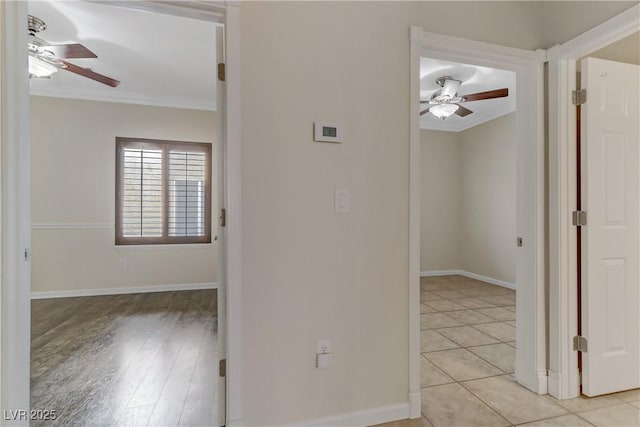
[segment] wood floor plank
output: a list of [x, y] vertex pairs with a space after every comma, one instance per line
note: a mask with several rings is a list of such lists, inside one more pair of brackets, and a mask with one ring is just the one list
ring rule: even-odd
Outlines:
[[127, 427], [144, 427], [148, 426], [148, 421], [153, 410], [155, 405], [150, 405], [148, 406], [140, 406], [133, 408], [128, 408], [122, 416], [118, 419], [117, 424], [118, 426]]
[[217, 420], [217, 391], [218, 371], [217, 366], [218, 354], [211, 352], [201, 352], [194, 370], [180, 418], [179, 423], [180, 426], [203, 426], [214, 425]]
[[173, 366], [156, 404], [153, 412], [149, 421], [150, 425], [162, 425], [177, 426], [179, 422], [189, 387], [195, 368], [199, 352], [199, 347], [184, 344], [180, 351]]
[[[215, 402], [216, 383], [204, 367], [216, 366], [217, 358], [212, 349], [217, 349], [217, 298], [215, 290], [57, 299], [32, 301], [32, 322], [37, 325], [32, 335], [32, 362], [31, 407], [35, 409], [56, 409], [60, 415], [56, 422], [36, 423], [32, 425], [148, 425], [178, 425], [185, 407], [189, 407], [192, 414], [184, 419], [206, 420], [211, 418], [211, 406], [205, 407], [197, 402]], [[209, 388], [204, 383], [194, 388], [193, 379], [196, 374], [212, 381]]]

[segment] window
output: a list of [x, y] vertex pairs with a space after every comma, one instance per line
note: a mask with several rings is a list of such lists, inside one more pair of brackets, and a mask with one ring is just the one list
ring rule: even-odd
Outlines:
[[199, 143], [127, 138], [117, 137], [116, 142], [116, 245], [148, 244], [211, 243], [211, 144]]

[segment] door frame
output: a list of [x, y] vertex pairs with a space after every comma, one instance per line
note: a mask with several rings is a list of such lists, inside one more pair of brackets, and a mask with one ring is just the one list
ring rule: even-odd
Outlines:
[[[29, 411], [30, 390], [30, 227], [30, 141], [29, 80], [26, 73], [27, 59], [24, 48], [27, 42], [27, 2], [0, 2], [0, 182], [0, 324], [0, 411], [22, 409]], [[225, 35], [226, 93], [224, 111], [222, 144], [225, 156], [226, 240], [223, 272], [227, 276], [220, 280], [222, 295], [226, 302], [226, 316], [220, 320], [223, 328], [226, 323], [226, 343], [220, 343], [227, 359], [226, 420], [229, 426], [242, 425], [242, 365], [241, 268], [241, 185], [240, 5], [235, 2], [175, 2], [139, 1], [126, 6], [154, 12], [196, 18], [224, 24]], [[105, 1], [101, 3], [123, 6], [119, 1]], [[29, 425], [26, 420], [14, 425]]]
[[571, 142], [576, 141], [576, 110], [571, 101], [571, 91], [576, 88], [576, 64], [579, 59], [595, 51], [624, 38], [640, 30], [640, 5], [637, 5], [561, 45], [557, 45], [548, 50], [548, 68], [549, 96], [548, 100], [549, 136], [549, 346], [549, 393], [560, 400], [579, 396], [578, 353], [573, 351], [572, 340], [577, 333], [578, 306], [577, 301], [577, 231], [572, 224], [571, 213], [576, 207], [577, 178], [576, 173], [576, 153]]
[[[0, 294], [0, 408], [4, 419], [5, 410], [29, 409], [30, 383], [30, 255], [30, 156], [29, 91], [28, 75], [23, 71], [27, 69], [27, 56], [23, 48], [27, 42], [27, 2], [1, 2], [0, 7], [0, 80], [0, 127], [0, 213], [1, 217]], [[2, 419], [1, 424], [18, 425], [28, 425], [27, 421], [11, 423]]]
[[411, 418], [419, 418], [421, 410], [420, 389], [420, 194], [420, 153], [421, 149], [419, 113], [420, 56], [462, 63], [468, 63], [513, 71], [517, 74], [517, 127], [518, 131], [517, 164], [517, 235], [523, 238], [524, 246], [518, 249], [516, 283], [518, 291], [516, 296], [517, 316], [516, 338], [517, 342], [515, 376], [517, 381], [536, 393], [547, 393], [546, 360], [546, 338], [544, 272], [544, 179], [543, 66], [546, 56], [544, 50], [530, 51], [426, 32], [420, 27], [410, 27], [410, 80], [409, 229], [409, 397]]

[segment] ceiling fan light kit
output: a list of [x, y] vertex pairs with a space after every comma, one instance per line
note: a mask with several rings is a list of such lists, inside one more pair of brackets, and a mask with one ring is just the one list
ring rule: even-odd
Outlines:
[[421, 104], [431, 104], [425, 109], [419, 112], [421, 116], [429, 112], [435, 117], [443, 120], [454, 114], [464, 117], [474, 112], [460, 105], [460, 103], [474, 101], [485, 100], [504, 97], [508, 97], [508, 88], [504, 88], [490, 91], [476, 93], [468, 95], [459, 95], [458, 90], [462, 84], [462, 80], [457, 80], [450, 76], [443, 76], [436, 79], [436, 82], [442, 89], [435, 91], [429, 100], [425, 101], [420, 101]]
[[31, 55], [28, 57], [29, 63], [29, 78], [49, 78], [54, 73], [58, 71], [57, 67], [35, 56]]
[[87, 68], [80, 67], [64, 60], [71, 58], [97, 58], [96, 55], [83, 45], [76, 43], [57, 45], [53, 45], [35, 35], [47, 28], [45, 21], [29, 14], [28, 19], [29, 40], [28, 44], [29, 66], [29, 78], [50, 78], [52, 74], [62, 69], [112, 87], [117, 87], [120, 83], [119, 81], [97, 73]]
[[459, 106], [455, 104], [440, 104], [434, 106], [430, 108], [429, 112], [438, 118], [443, 120], [452, 115], [458, 110]]

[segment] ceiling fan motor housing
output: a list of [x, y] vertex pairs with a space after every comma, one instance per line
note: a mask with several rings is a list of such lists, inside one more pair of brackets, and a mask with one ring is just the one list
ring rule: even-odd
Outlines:
[[433, 104], [455, 103], [460, 102], [464, 99], [456, 94], [462, 82], [453, 78], [450, 76], [442, 76], [435, 80], [437, 84], [443, 88], [435, 92], [432, 96], [431, 100]]
[[47, 27], [45, 22], [42, 20], [34, 16], [30, 15], [28, 15], [28, 29], [30, 34], [34, 36], [35, 36], [36, 33], [46, 30]]

